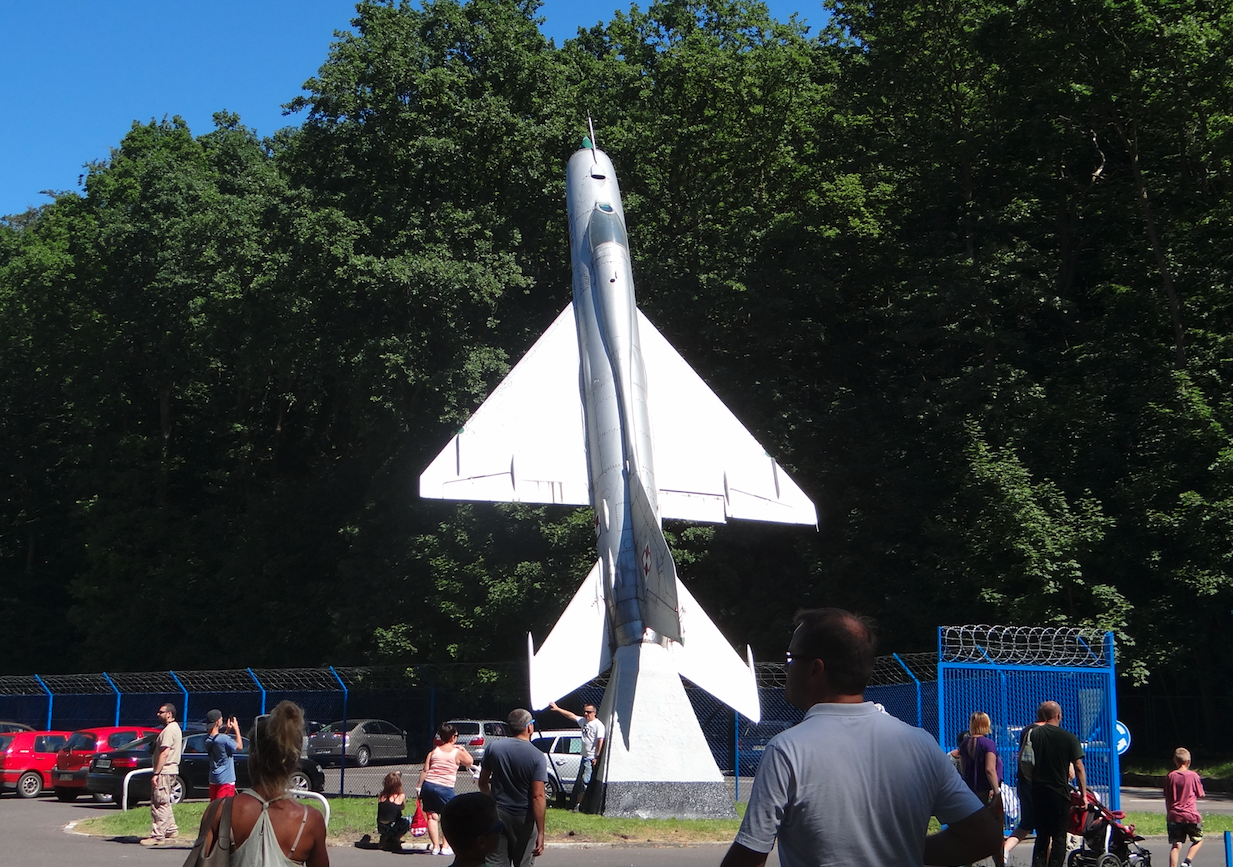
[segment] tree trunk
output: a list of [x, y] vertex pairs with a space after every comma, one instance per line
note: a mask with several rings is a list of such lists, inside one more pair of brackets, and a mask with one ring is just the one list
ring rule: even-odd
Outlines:
[[1179, 300], [1173, 282], [1162, 243], [1156, 227], [1146, 186], [1141, 170], [1137, 145], [1137, 135], [1130, 134], [1119, 124], [1114, 124], [1129, 154], [1136, 195], [1143, 213], [1147, 235], [1151, 245], [1166, 296], [1169, 304], [1174, 336], [1175, 366], [1180, 369], [1185, 366], [1186, 356]]

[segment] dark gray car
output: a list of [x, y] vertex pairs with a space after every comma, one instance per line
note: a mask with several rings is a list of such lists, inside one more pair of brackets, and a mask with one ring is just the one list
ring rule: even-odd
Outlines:
[[307, 752], [309, 757], [322, 764], [341, 764], [344, 747], [348, 765], [364, 767], [373, 762], [383, 762], [403, 760], [407, 757], [406, 732], [387, 721], [372, 718], [332, 722], [308, 737]]

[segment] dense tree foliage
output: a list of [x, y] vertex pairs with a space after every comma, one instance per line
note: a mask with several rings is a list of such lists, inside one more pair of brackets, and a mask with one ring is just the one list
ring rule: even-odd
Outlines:
[[[832, 0], [823, 32], [772, 20], [754, 0], [671, 0], [629, 10], [557, 47], [538, 32], [535, 0], [431, 0], [417, 5], [366, 0], [292, 108], [302, 122], [263, 142], [228, 114], [196, 138], [179, 119], [136, 125], [77, 194], [0, 223], [0, 603], [10, 615], [10, 670], [507, 658], [521, 655], [527, 625], [542, 637], [590, 565], [592, 538], [585, 510], [447, 505], [415, 497], [417, 473], [569, 299], [562, 169], [591, 117], [622, 178], [642, 308], [820, 505], [822, 528], [669, 526], [682, 574], [730, 637], [772, 658], [798, 605], [841, 604], [877, 615], [892, 649], [930, 648], [937, 623], [1083, 624], [1116, 630], [1130, 676], [1208, 695], [1230, 686], [1229, 612], [1233, 607], [1233, 196], [1233, 16], [1202, 0], [982, 0], [976, 3]], [[170, 638], [156, 659], [144, 630], [105, 615], [118, 607], [162, 624]]]

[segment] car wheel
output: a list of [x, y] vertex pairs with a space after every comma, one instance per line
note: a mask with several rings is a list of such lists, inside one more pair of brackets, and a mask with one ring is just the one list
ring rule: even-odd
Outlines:
[[312, 789], [311, 780], [307, 774], [301, 770], [297, 770], [291, 775], [290, 782], [291, 789], [311, 791]]
[[54, 793], [58, 801], [65, 802], [71, 802], [75, 801], [79, 793], [77, 790], [64, 787], [54, 787]]
[[20, 776], [16, 784], [16, 790], [19, 797], [29, 799], [37, 796], [43, 791], [43, 781], [41, 775], [35, 771], [28, 771]]
[[554, 804], [560, 801], [562, 793], [555, 779], [549, 778], [545, 784], [545, 793], [546, 799], [550, 804]]
[[371, 758], [371, 750], [366, 746], [362, 745], [357, 750], [355, 758], [358, 767], [366, 767], [369, 765]]
[[173, 779], [169, 794], [169, 802], [173, 805], [178, 804], [185, 800], [188, 796], [188, 788], [186, 783], [182, 777], [178, 775]]
[[110, 794], [96, 792], [92, 794], [93, 800], [98, 803], [110, 803], [114, 802], [118, 803], [119, 799]]

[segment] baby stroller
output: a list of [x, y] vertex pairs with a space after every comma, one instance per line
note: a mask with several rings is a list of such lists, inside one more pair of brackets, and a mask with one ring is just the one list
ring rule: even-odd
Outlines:
[[1151, 859], [1150, 852], [1139, 844], [1144, 838], [1135, 834], [1135, 825], [1123, 823], [1124, 812], [1108, 810], [1089, 788], [1084, 802], [1077, 790], [1072, 793], [1072, 801], [1069, 832], [1081, 838], [1080, 846], [1067, 854], [1066, 867], [1150, 867]]

